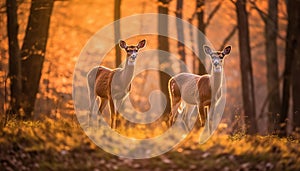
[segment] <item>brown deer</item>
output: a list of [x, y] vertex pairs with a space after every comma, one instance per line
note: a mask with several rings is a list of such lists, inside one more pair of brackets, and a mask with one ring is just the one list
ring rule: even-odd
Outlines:
[[99, 111], [101, 115], [106, 107], [109, 103], [110, 119], [110, 125], [113, 129], [117, 129], [117, 119], [119, 114], [116, 109], [116, 105], [120, 105], [125, 97], [127, 96], [130, 90], [131, 83], [138, 51], [146, 45], [146, 40], [140, 41], [137, 46], [130, 45], [132, 46], [127, 46], [125, 41], [120, 40], [119, 44], [120, 48], [124, 49], [127, 54], [125, 65], [123, 68], [110, 69], [102, 66], [95, 67], [88, 72], [87, 76], [89, 96], [90, 106], [89, 121], [88, 121], [90, 125], [90, 120], [96, 98], [98, 97], [100, 98]]
[[[186, 103], [193, 105], [197, 105], [198, 111], [198, 115], [200, 120], [201, 126], [204, 126], [206, 119], [209, 110], [213, 100], [216, 102], [220, 93], [220, 87], [222, 82], [223, 68], [223, 60], [225, 56], [229, 54], [231, 50], [231, 46], [227, 46], [222, 52], [218, 51], [212, 51], [210, 47], [204, 46], [204, 50], [206, 54], [210, 56], [211, 61], [212, 65], [212, 69], [211, 74], [199, 75], [188, 73], [180, 73], [174, 76], [170, 79], [168, 84], [170, 100], [171, 100], [171, 111], [168, 125], [169, 127], [175, 123], [178, 113], [178, 109], [180, 105], [182, 100]], [[185, 125], [189, 125], [186, 116], [185, 112], [182, 117]]]

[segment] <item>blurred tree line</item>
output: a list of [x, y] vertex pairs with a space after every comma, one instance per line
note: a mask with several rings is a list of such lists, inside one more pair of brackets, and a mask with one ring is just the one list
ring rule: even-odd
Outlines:
[[[264, 104], [268, 106], [268, 111], [271, 115], [270, 121], [274, 124], [274, 133], [285, 136], [287, 132], [287, 123], [291, 123], [293, 131], [300, 132], [300, 79], [296, 76], [300, 71], [300, 5], [300, 0], [289, 0], [285, 1], [288, 14], [286, 36], [284, 39], [286, 44], [285, 53], [285, 62], [283, 74], [279, 73], [278, 64], [277, 46], [278, 32], [278, 0], [268, 0], [268, 10], [264, 11], [256, 4], [256, 0], [230, 0], [235, 5], [237, 24], [223, 41], [222, 48], [226, 45], [232, 36], [238, 31], [239, 42], [238, 47], [240, 55], [240, 65], [244, 114], [247, 127], [247, 133], [252, 134], [257, 133], [258, 129], [257, 121], [259, 118], [256, 112], [254, 82], [252, 67], [252, 58], [250, 45], [248, 13], [249, 15], [248, 6], [258, 11], [265, 25], [265, 51], [267, 74], [266, 73], [268, 96]], [[18, 42], [18, 3], [22, 3], [15, 0], [6, 0], [7, 27], [9, 50], [9, 70], [8, 79], [10, 79], [10, 110], [6, 112], [10, 115], [15, 115], [19, 118], [24, 119], [31, 119], [38, 90], [45, 56], [49, 27], [54, 0], [31, 0], [31, 6], [25, 36], [21, 47]], [[206, 34], [206, 29], [214, 15], [221, 7], [223, 1], [219, 0], [214, 9], [205, 17], [205, 8], [206, 0], [195, 0], [195, 12], [188, 22], [192, 22], [196, 17], [198, 29], [203, 33]], [[168, 6], [172, 0], [158, 0], [157, 12], [163, 14], [169, 14]], [[168, 38], [158, 35], [158, 49], [166, 51], [169, 51], [169, 45]], [[202, 75], [207, 73], [204, 66], [199, 59], [195, 58], [194, 63], [194, 73]], [[168, 98], [167, 82], [170, 77], [165, 74], [160, 74], [160, 83], [161, 89]], [[183, 4], [189, 2], [182, 0], [176, 0], [176, 17], [182, 18], [184, 9]], [[121, 0], [115, 0], [114, 9], [114, 20], [121, 19]], [[159, 18], [158, 32], [168, 32], [168, 23], [165, 19]], [[183, 44], [178, 42], [177, 46], [180, 59], [185, 62], [186, 58], [186, 52]], [[120, 27], [118, 22], [116, 22], [114, 31], [116, 41], [120, 38]], [[116, 47], [116, 66], [121, 65], [121, 56], [120, 49]], [[178, 22], [177, 27], [178, 37], [184, 37], [182, 25]], [[196, 48], [202, 49], [204, 39], [199, 34]], [[287, 122], [290, 107], [292, 111], [292, 122]], [[170, 102], [168, 102], [165, 113], [169, 113]], [[163, 58], [159, 58], [161, 64], [168, 62]], [[204, 56], [203, 51], [199, 49], [199, 56]]]

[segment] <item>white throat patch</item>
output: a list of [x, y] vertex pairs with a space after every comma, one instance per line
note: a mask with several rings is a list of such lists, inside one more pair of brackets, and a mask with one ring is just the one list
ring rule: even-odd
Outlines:
[[136, 61], [134, 59], [133, 61], [129, 60], [128, 61], [128, 65], [135, 65]]
[[222, 67], [220, 66], [216, 67], [214, 67], [214, 72], [218, 72], [218, 73], [222, 72]]

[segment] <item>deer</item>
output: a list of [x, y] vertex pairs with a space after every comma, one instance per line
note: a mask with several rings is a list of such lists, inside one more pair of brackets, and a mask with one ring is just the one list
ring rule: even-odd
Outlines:
[[[222, 83], [223, 67], [223, 61], [225, 56], [229, 54], [231, 50], [231, 46], [228, 46], [221, 51], [213, 51], [209, 46], [205, 45], [203, 47], [205, 53], [210, 56], [212, 67], [211, 74], [200, 75], [189, 73], [180, 73], [174, 76], [170, 79], [168, 83], [169, 95], [171, 103], [171, 111], [167, 125], [169, 127], [173, 125], [177, 119], [178, 111], [182, 101], [188, 104], [192, 105], [196, 105], [198, 110], [198, 118], [200, 121], [200, 126], [204, 126], [206, 121], [210, 119], [208, 113], [210, 109], [212, 102], [216, 102], [220, 95], [220, 88]], [[182, 118], [186, 128], [190, 129], [187, 127], [188, 123], [186, 116], [184, 112]]]
[[117, 129], [117, 119], [120, 115], [116, 109], [116, 105], [120, 105], [124, 99], [129, 93], [131, 88], [131, 82], [133, 78], [133, 75], [137, 56], [140, 49], [145, 47], [146, 43], [146, 39], [140, 41], [137, 45], [127, 45], [125, 41], [121, 40], [119, 41], [119, 45], [121, 49], [125, 50], [127, 55], [126, 60], [124, 67], [120, 68], [111, 69], [103, 66], [98, 66], [93, 68], [88, 72], [87, 76], [89, 99], [89, 110], [90, 110], [88, 123], [90, 124], [90, 120], [96, 98], [100, 99], [99, 103], [99, 107], [98, 114], [102, 114], [106, 106], [109, 106], [110, 120], [110, 125], [112, 129]]

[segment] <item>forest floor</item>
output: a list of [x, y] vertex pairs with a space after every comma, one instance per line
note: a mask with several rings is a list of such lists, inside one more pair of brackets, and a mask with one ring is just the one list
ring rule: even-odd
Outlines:
[[291, 138], [279, 138], [275, 136], [250, 136], [239, 133], [232, 135], [221, 134], [217, 132], [204, 144], [200, 145], [195, 142], [188, 141], [171, 151], [157, 157], [146, 159], [128, 159], [115, 156], [104, 151], [93, 143], [85, 134], [76, 119], [61, 119], [57, 120], [48, 118], [41, 121], [25, 121], [11, 120], [7, 122], [5, 126], [0, 128], [0, 170], [92, 170], [96, 171], [109, 170], [208, 170], [268, 170], [300, 170], [300, 147], [299, 140]]

